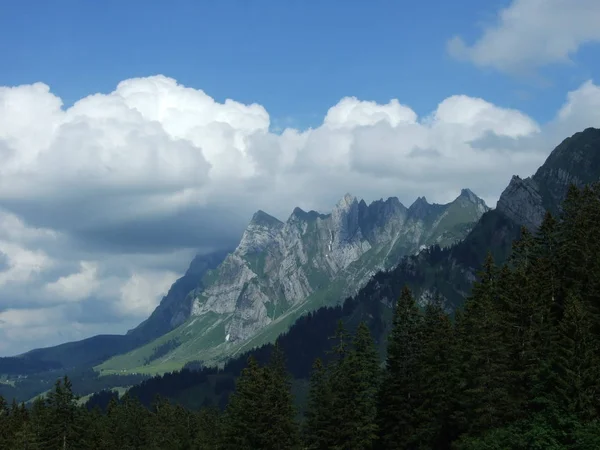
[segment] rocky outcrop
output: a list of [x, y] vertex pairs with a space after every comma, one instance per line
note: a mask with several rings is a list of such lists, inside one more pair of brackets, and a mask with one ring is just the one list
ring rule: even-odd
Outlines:
[[580, 187], [587, 183], [596, 182], [600, 171], [600, 129], [589, 128], [562, 141], [551, 153], [545, 162], [532, 177], [522, 179], [514, 175], [510, 183], [501, 196], [497, 205], [497, 209], [519, 225], [523, 225], [533, 230], [540, 225], [547, 210], [555, 214], [559, 212], [560, 206], [565, 197], [569, 185], [574, 184]]
[[202, 288], [202, 279], [208, 271], [217, 268], [224, 260], [228, 253], [225, 250], [204, 255], [198, 255], [194, 258], [185, 274], [172, 285], [150, 317], [135, 328], [128, 331], [127, 335], [139, 342], [147, 342], [162, 335], [184, 323], [192, 314], [194, 298], [190, 293]]
[[532, 230], [536, 229], [541, 223], [545, 214], [545, 210], [542, 198], [538, 190], [537, 184], [530, 178], [522, 179], [515, 175], [501, 195], [497, 205], [497, 209], [519, 225], [523, 225]]
[[352, 294], [378, 270], [390, 268], [404, 255], [433, 244], [447, 245], [463, 238], [467, 231], [487, 209], [484, 202], [468, 190], [463, 190], [455, 201], [446, 205], [429, 204], [422, 196], [408, 209], [396, 198], [376, 201], [368, 205], [347, 193], [335, 206], [330, 214], [321, 214], [296, 208], [285, 223], [260, 210], [253, 216], [238, 246], [217, 269], [208, 274], [205, 289], [196, 293], [190, 315], [201, 316], [210, 312], [231, 317], [225, 329], [229, 342], [246, 340], [271, 323], [318, 294], [324, 302], [335, 303]]

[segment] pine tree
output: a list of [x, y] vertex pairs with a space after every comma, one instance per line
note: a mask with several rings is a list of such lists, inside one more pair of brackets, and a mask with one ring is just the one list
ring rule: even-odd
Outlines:
[[388, 341], [386, 365], [379, 395], [379, 402], [377, 423], [379, 428], [379, 438], [378, 447], [384, 449], [411, 448], [416, 435], [416, 429], [418, 420], [416, 410], [420, 402], [420, 381], [418, 377], [421, 345], [420, 335], [421, 325], [421, 315], [414, 299], [408, 287], [404, 287], [396, 305], [392, 328]]
[[597, 396], [597, 375], [598, 367], [594, 365], [597, 351], [592, 333], [592, 323], [582, 302], [575, 294], [568, 294], [565, 304], [564, 314], [559, 327], [559, 347], [556, 351], [560, 369], [559, 374], [563, 377], [561, 385], [562, 404], [568, 405], [568, 412], [572, 413], [584, 420], [595, 419]]
[[214, 407], [206, 407], [196, 414], [196, 419], [194, 423], [197, 429], [194, 438], [194, 444], [196, 449], [201, 450], [213, 450], [222, 448], [221, 443], [223, 439], [221, 434], [222, 428], [222, 417], [218, 409]]
[[349, 404], [347, 421], [341, 425], [347, 432], [347, 445], [343, 447], [359, 450], [371, 449], [377, 438], [376, 414], [377, 410], [377, 397], [380, 373], [377, 352], [369, 329], [365, 322], [360, 322], [353, 340], [353, 347], [348, 357], [346, 367], [348, 384], [345, 386], [344, 393], [345, 402]]
[[536, 239], [524, 226], [521, 230], [521, 238], [513, 243], [513, 250], [509, 260], [510, 266], [504, 265], [498, 275], [497, 289], [498, 305], [497, 309], [502, 342], [505, 347], [507, 364], [504, 383], [510, 396], [505, 420], [516, 420], [527, 415], [527, 405], [543, 352], [540, 348], [540, 335], [544, 334], [545, 328], [550, 325], [549, 316], [552, 306], [550, 297], [541, 296], [536, 278]]
[[49, 420], [44, 431], [43, 441], [47, 442], [51, 442], [54, 447], [63, 449], [78, 448], [79, 430], [76, 423], [77, 411], [77, 397], [73, 394], [71, 380], [66, 376], [61, 380], [57, 380], [55, 384], [54, 390], [48, 393], [46, 399], [49, 415]]
[[242, 450], [246, 449], [263, 448], [263, 433], [270, 425], [264, 412], [264, 405], [263, 401], [267, 386], [264, 368], [260, 367], [255, 358], [251, 356], [248, 360], [247, 367], [243, 369], [241, 374], [237, 381], [235, 391], [231, 396], [225, 414], [223, 442], [224, 448], [237, 449]]
[[264, 405], [268, 426], [262, 437], [264, 449], [271, 449], [286, 448], [291, 449], [298, 448], [300, 444], [298, 424], [295, 419], [296, 414], [289, 376], [285, 366], [285, 356], [277, 340], [272, 350], [270, 363], [265, 369], [266, 390], [264, 394]]
[[464, 398], [470, 434], [477, 435], [490, 428], [501, 426], [506, 418], [508, 407], [508, 395], [505, 382], [507, 374], [507, 355], [502, 336], [501, 320], [498, 308], [499, 302], [497, 280], [497, 270], [492, 257], [489, 253], [480, 274], [480, 281], [474, 284], [471, 296], [466, 300], [463, 321], [464, 332], [463, 340], [460, 344], [462, 356], [464, 384], [465, 382]]
[[327, 371], [320, 358], [317, 358], [314, 363], [310, 381], [310, 387], [303, 431], [303, 437], [305, 448], [312, 450], [327, 450], [333, 446], [338, 432], [337, 421], [333, 415], [332, 404], [332, 393]]
[[11, 440], [11, 435], [13, 431], [11, 426], [8, 406], [6, 400], [0, 395], [0, 448], [8, 448]]
[[157, 395], [151, 409], [151, 413], [146, 428], [146, 432], [149, 443], [149, 449], [163, 450], [178, 449], [184, 450], [191, 447], [191, 440], [186, 426], [187, 422], [187, 418], [178, 408], [171, 405], [168, 400]]
[[112, 398], [107, 411], [107, 423], [111, 430], [110, 437], [110, 448], [144, 449], [148, 447], [149, 443], [149, 437], [147, 433], [147, 427], [149, 412], [140, 402], [137, 398], [133, 397], [126, 392], [118, 403]]
[[422, 325], [421, 335], [422, 339], [420, 359], [418, 367], [421, 384], [421, 402], [418, 406], [417, 411], [418, 422], [416, 434], [416, 441], [424, 448], [449, 449], [456, 432], [456, 428], [451, 416], [456, 406], [456, 396], [458, 392], [457, 370], [452, 353], [455, 347], [453, 327], [450, 318], [443, 310], [441, 298], [437, 294], [435, 299], [426, 305]]
[[333, 417], [336, 430], [335, 434], [330, 435], [331, 439], [328, 446], [333, 450], [338, 450], [346, 448], [352, 431], [348, 427], [353, 414], [353, 406], [352, 402], [349, 398], [347, 387], [350, 383], [348, 366], [348, 362], [351, 349], [351, 337], [343, 322], [339, 319], [335, 334], [330, 338], [335, 341], [330, 353], [333, 357], [327, 368], [327, 373], [328, 389], [331, 394], [329, 405], [331, 417]]

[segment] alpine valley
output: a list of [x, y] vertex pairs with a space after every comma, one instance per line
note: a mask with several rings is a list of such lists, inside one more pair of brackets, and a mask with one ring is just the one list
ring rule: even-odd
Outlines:
[[132, 389], [145, 402], [158, 392], [185, 404], [191, 391], [202, 394], [194, 402], [208, 401], [223, 404], [250, 352], [262, 362], [277, 337], [287, 357], [300, 404], [313, 359], [325, 356], [338, 319], [352, 328], [365, 319], [383, 354], [391, 320], [391, 308], [405, 284], [411, 287], [421, 306], [438, 294], [449, 312], [462, 304], [488, 251], [499, 264], [506, 260], [513, 240], [519, 237], [521, 226], [534, 230], [540, 225], [546, 211], [557, 213], [570, 184], [581, 185], [600, 180], [600, 129], [589, 128], [561, 142], [531, 178], [512, 177], [494, 209], [489, 209], [481, 199], [465, 188], [453, 202], [444, 205], [430, 204], [421, 196], [408, 209], [395, 197], [366, 204], [347, 193], [328, 215], [296, 208], [284, 223], [262, 211], [255, 213], [235, 250], [196, 257], [183, 277], [176, 282], [149, 318], [124, 336], [98, 336], [82, 341], [32, 351], [16, 357], [0, 359], [0, 372], [7, 381], [0, 385], [1, 396], [26, 400], [48, 389], [58, 374], [72, 373], [75, 392], [83, 396], [107, 388], [131, 386], [152, 375], [196, 367], [199, 371], [186, 370], [145, 381]]

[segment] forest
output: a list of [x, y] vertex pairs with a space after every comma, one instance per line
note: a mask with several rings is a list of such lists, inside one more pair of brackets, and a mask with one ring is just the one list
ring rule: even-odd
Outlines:
[[523, 227], [507, 261], [497, 265], [489, 253], [465, 303], [451, 317], [440, 296], [421, 308], [406, 285], [396, 300], [384, 362], [381, 358], [371, 328], [364, 321], [350, 331], [341, 320], [333, 324], [328, 357], [313, 360], [307, 403], [299, 415], [291, 386], [290, 353], [275, 344], [266, 359], [249, 356], [223, 409], [211, 406], [191, 410], [157, 395], [149, 406], [131, 391], [120, 398], [112, 394], [103, 405], [79, 405], [68, 376], [58, 380], [51, 391], [28, 406], [0, 398], [0, 449], [407, 449], [473, 450], [518, 449], [600, 449], [600, 183], [582, 188], [570, 187], [560, 213], [555, 218], [549, 211], [535, 234]]

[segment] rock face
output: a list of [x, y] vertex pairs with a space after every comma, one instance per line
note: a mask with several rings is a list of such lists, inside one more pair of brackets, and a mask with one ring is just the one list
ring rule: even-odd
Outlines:
[[177, 327], [151, 342], [125, 354], [114, 357], [98, 366], [99, 370], [160, 371], [180, 367], [190, 360], [202, 360], [206, 364], [219, 364], [245, 350], [272, 341], [287, 330], [299, 316], [320, 307], [337, 305], [356, 292], [378, 271], [396, 266], [403, 256], [417, 254], [423, 249], [435, 244], [446, 247], [464, 238], [478, 220], [488, 209], [484, 202], [466, 188], [454, 201], [445, 205], [431, 204], [422, 196], [407, 209], [396, 197], [368, 204], [347, 193], [327, 215], [295, 208], [285, 223], [262, 211], [255, 212], [236, 249], [227, 255], [215, 269], [208, 270], [181, 301], [164, 301], [153, 315], [161, 318], [160, 323], [166, 322], [170, 313], [175, 312], [169, 324], [180, 323]]
[[348, 194], [341, 199], [330, 214], [325, 215], [296, 208], [285, 223], [261, 211], [255, 213], [238, 246], [217, 269], [208, 273], [204, 289], [195, 291], [191, 316], [202, 316], [210, 313], [231, 316], [225, 331], [229, 342], [246, 340], [278, 318], [320, 293], [320, 304], [334, 304], [352, 294], [378, 270], [390, 268], [405, 254], [417, 252], [424, 246], [435, 244], [445, 246], [463, 238], [470, 228], [488, 208], [483, 201], [468, 190], [463, 190], [455, 201], [445, 205], [430, 204], [422, 196], [407, 210], [396, 197], [377, 201], [369, 205]]
[[135, 328], [128, 331], [127, 336], [141, 342], [147, 342], [164, 334], [184, 323], [191, 314], [194, 298], [187, 295], [192, 291], [201, 287], [202, 280], [207, 271], [214, 269], [219, 266], [228, 254], [225, 250], [204, 255], [198, 255], [194, 258], [185, 274], [174, 283], [150, 317]]
[[578, 186], [597, 181], [600, 170], [600, 129], [589, 128], [564, 140], [551, 153], [545, 162], [532, 177], [522, 179], [514, 175], [509, 185], [502, 194], [497, 205], [497, 209], [519, 225], [524, 225], [533, 230], [541, 224], [546, 209], [554, 214], [558, 212], [559, 206], [564, 199], [569, 185], [574, 184]]
[[543, 201], [536, 182], [530, 178], [522, 179], [515, 175], [501, 195], [497, 205], [497, 210], [501, 212], [516, 223], [524, 225], [532, 230], [538, 227], [541, 223], [545, 214], [545, 209], [543, 206]]
[[[219, 362], [239, 352], [272, 340], [288, 329], [300, 314], [323, 305], [338, 303], [364, 283], [377, 269], [397, 266], [389, 273], [399, 285], [410, 284], [421, 303], [427, 303], [433, 293], [442, 293], [450, 307], [459, 305], [468, 293], [475, 273], [489, 249], [498, 257], [497, 262], [504, 261], [521, 224], [535, 229], [546, 209], [556, 213], [570, 183], [581, 184], [600, 181], [600, 129], [589, 128], [566, 139], [556, 148], [533, 176], [523, 179], [514, 177], [501, 196], [496, 209], [491, 211], [471, 192], [465, 189], [455, 201], [447, 205], [431, 205], [422, 197], [407, 209], [395, 198], [373, 202], [369, 205], [347, 194], [329, 215], [295, 209], [285, 224], [260, 210], [254, 216], [235, 251], [195, 259], [185, 276], [177, 281], [151, 316], [126, 336], [97, 336], [85, 340], [29, 352], [27, 356], [39, 361], [57, 361], [66, 367], [95, 363], [120, 353], [99, 366], [100, 370], [137, 371], [147, 365], [155, 366], [147, 370], [174, 369], [191, 360], [205, 359], [209, 363]], [[445, 246], [466, 237], [461, 243], [447, 251], [419, 252], [422, 246], [436, 243]], [[372, 301], [389, 294], [384, 289], [381, 294], [372, 294]], [[167, 347], [173, 348], [166, 355], [155, 350]]]

